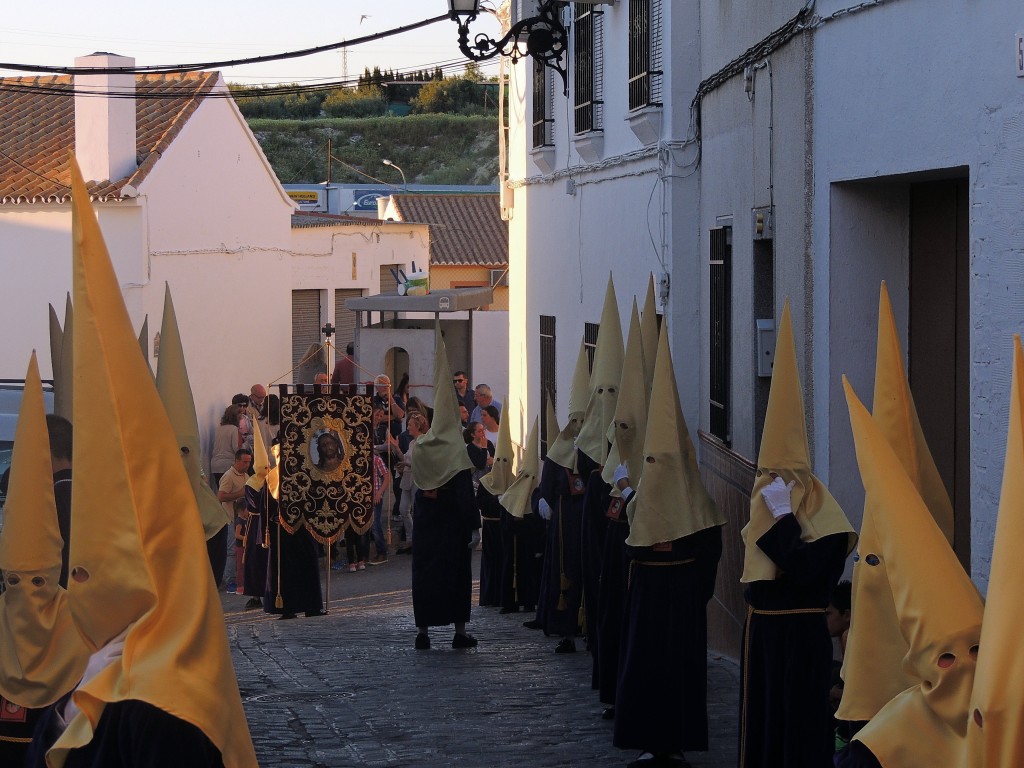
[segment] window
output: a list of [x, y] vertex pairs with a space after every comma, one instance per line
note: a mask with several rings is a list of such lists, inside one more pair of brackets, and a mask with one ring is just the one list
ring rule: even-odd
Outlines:
[[710, 432], [726, 444], [730, 444], [729, 425], [730, 356], [731, 268], [732, 226], [712, 229], [710, 233], [710, 391]]
[[548, 430], [547, 417], [547, 402], [551, 401], [553, 408], [556, 403], [556, 357], [555, 316], [540, 315], [540, 436], [542, 457], [547, 455], [548, 446], [547, 441]]
[[585, 323], [584, 332], [584, 345], [588, 360], [588, 369], [592, 372], [600, 324], [594, 323]]
[[603, 47], [603, 12], [594, 6], [575, 4], [574, 9], [573, 38], [574, 68], [574, 132], [580, 134], [602, 129], [603, 61], [601, 54]]
[[533, 116], [533, 148], [553, 146], [554, 142], [553, 132], [554, 94], [552, 71], [538, 60], [533, 59], [533, 94], [532, 98]]
[[314, 373], [326, 370], [326, 360], [320, 347], [322, 343], [321, 328], [321, 291], [316, 289], [292, 290], [292, 358], [294, 383], [311, 382]]
[[630, 111], [661, 104], [662, 70], [662, 0], [629, 0], [628, 79], [628, 106]]

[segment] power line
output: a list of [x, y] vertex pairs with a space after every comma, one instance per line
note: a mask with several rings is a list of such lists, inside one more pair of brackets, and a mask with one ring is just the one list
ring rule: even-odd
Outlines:
[[127, 68], [77, 67], [61, 67], [0, 62], [0, 69], [25, 72], [40, 72], [50, 74], [88, 75], [95, 74], [161, 74], [182, 73], [298, 58], [375, 41], [431, 25], [440, 21], [449, 19], [448, 15], [441, 15], [414, 23], [357, 38], [315, 47], [282, 53], [265, 55], [240, 59], [181, 65], [155, 65]]

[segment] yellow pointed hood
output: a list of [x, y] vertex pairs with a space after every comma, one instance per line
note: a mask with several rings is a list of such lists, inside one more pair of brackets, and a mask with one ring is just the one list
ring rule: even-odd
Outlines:
[[89, 743], [106, 704], [127, 700], [141, 700], [201, 729], [217, 748], [228, 768], [257, 764], [231, 661], [221, 606], [207, 561], [207, 553], [194, 496], [179, 456], [177, 441], [139, 347], [82, 176], [71, 157], [73, 255], [76, 428], [70, 559], [69, 601], [76, 626], [87, 644], [96, 650], [126, 630], [122, 657], [76, 690], [74, 700], [81, 711], [47, 755], [50, 766], [63, 766], [68, 751]]
[[500, 419], [497, 441], [491, 470], [481, 478], [480, 482], [488, 492], [494, 495], [499, 495], [507, 490], [514, 478], [514, 465], [515, 453], [511, 437], [510, 425], [511, 421], [511, 408], [506, 408]]
[[[148, 323], [148, 315], [145, 315], [138, 337], [139, 344], [143, 357], [149, 367], [149, 360]], [[169, 286], [167, 289], [167, 294], [169, 297]], [[165, 315], [166, 313], [166, 305], [165, 307]], [[158, 362], [158, 369], [159, 367], [159, 360]]]
[[644, 375], [648, 392], [652, 385], [659, 338], [658, 319], [655, 294], [654, 277], [652, 273], [649, 278], [648, 286], [641, 317], [641, 332], [645, 366]]
[[[898, 514], [899, 510], [887, 509], [879, 498], [868, 495], [858, 543], [858, 557], [853, 570], [853, 614], [843, 664], [844, 693], [837, 717], [853, 721], [869, 720], [894, 696], [917, 682], [901, 669], [908, 647], [901, 633], [885, 564], [867, 564], [867, 556], [878, 551], [879, 543], [875, 519], [881, 514]], [[883, 281], [880, 291], [873, 419], [898, 457], [945, 537], [952, 544], [953, 524], [952, 506], [922, 433], [903, 364], [903, 356], [887, 290]]]
[[72, 416], [73, 380], [73, 314], [71, 297], [69, 293], [66, 300], [64, 327], [61, 327], [54, 308], [50, 305], [49, 314], [51, 365], [53, 377], [53, 413], [73, 422]]
[[632, 546], [648, 546], [677, 539], [726, 522], [701, 482], [695, 451], [680, 405], [667, 332], [663, 330], [660, 338], [643, 450], [644, 468], [633, 496], [626, 507], [630, 530], [626, 543]]
[[185, 467], [199, 510], [207, 541], [232, 521], [226, 517], [226, 511], [214, 494], [202, 469], [199, 432], [193, 396], [188, 376], [183, 347], [169, 286], [165, 284], [165, 299], [163, 317], [161, 325], [161, 347], [156, 377], [156, 386], [176, 436], [182, 461]]
[[413, 471], [414, 482], [419, 489], [433, 490], [441, 487], [461, 471], [472, 468], [463, 436], [455, 391], [451, 385], [452, 375], [439, 323], [435, 328], [434, 417], [427, 433], [417, 438]]
[[[901, 632], [909, 647], [903, 667], [920, 681], [885, 705], [856, 738], [868, 746], [883, 765], [917, 766], [958, 765], [966, 743], [967, 713], [974, 674], [983, 608], [981, 597], [963, 569], [892, 448], [845, 378], [844, 384], [864, 491], [878, 498], [887, 513], [873, 518], [878, 534], [879, 551], [871, 555], [886, 566]], [[907, 733], [916, 735], [909, 750]]]
[[[645, 371], [646, 365], [644, 355], [639, 314], [634, 299], [616, 408], [608, 433], [608, 439], [612, 441], [612, 447], [602, 472], [602, 480], [612, 486], [613, 476], [619, 464], [626, 464], [629, 471], [629, 480], [635, 486], [639, 481], [643, 466], [643, 444], [646, 432], [650, 390], [643, 376], [637, 378], [636, 371]], [[612, 495], [619, 495], [618, 489], [613, 486]]]
[[63, 542], [58, 527], [50, 454], [41, 381], [34, 351], [28, 369], [16, 431], [8, 494], [4, 510], [4, 524], [0, 536], [0, 567], [6, 580], [6, 591], [0, 595], [0, 695], [23, 706], [37, 708], [49, 706], [74, 687], [81, 678], [90, 654], [74, 625], [66, 591], [58, 583], [61, 570]]
[[1018, 569], [1024, 538], [1024, 396], [1024, 357], [1019, 336], [1015, 335], [1007, 446], [999, 509], [977, 665], [968, 719], [968, 739], [970, 747], [970, 768], [1008, 768], [1019, 765], [1024, 754], [1024, 701], [1021, 696], [1024, 679], [1024, 657], [1021, 652], [1019, 611], [1024, 601], [1024, 590]]
[[612, 276], [609, 276], [596, 346], [593, 367], [590, 378], [590, 393], [584, 421], [576, 441], [578, 449], [601, 466], [605, 463], [609, 449], [607, 431], [614, 418], [623, 366], [624, 350], [621, 323]]
[[570, 393], [568, 421], [560, 432], [558, 437], [548, 448], [547, 459], [567, 469], [573, 469], [575, 465], [575, 442], [581, 428], [589, 394], [590, 370], [585, 345], [581, 340]]
[[778, 330], [771, 386], [758, 462], [758, 468], [751, 497], [750, 520], [741, 532], [745, 548], [744, 566], [741, 582], [775, 579], [777, 567], [757, 546], [756, 541], [773, 526], [774, 520], [761, 495], [761, 490], [773, 480], [769, 473], [774, 472], [786, 482], [797, 481], [791, 496], [791, 504], [802, 531], [801, 539], [808, 543], [839, 532], [848, 534], [847, 552], [852, 551], [856, 541], [856, 535], [846, 516], [826, 487], [811, 471], [807, 441], [801, 384], [798, 371], [788, 299], [785, 304]]
[[254, 419], [253, 424], [254, 435], [253, 444], [253, 457], [252, 466], [254, 474], [247, 479], [246, 485], [257, 491], [261, 490], [266, 481], [270, 468], [270, 459], [264, 442], [261, 438], [260, 431], [257, 424]]
[[554, 406], [551, 396], [547, 395], [545, 398], [546, 402], [546, 441], [549, 448], [553, 446], [559, 435], [560, 431]]
[[540, 461], [538, 435], [538, 419], [535, 418], [527, 437], [521, 467], [515, 479], [499, 499], [500, 505], [514, 517], [521, 519], [532, 511], [531, 503], [533, 492], [539, 484], [540, 468]]

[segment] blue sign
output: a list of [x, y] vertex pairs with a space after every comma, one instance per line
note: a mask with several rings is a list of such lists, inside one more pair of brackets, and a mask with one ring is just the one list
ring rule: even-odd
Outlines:
[[352, 209], [363, 211], [377, 211], [377, 200], [381, 197], [387, 197], [389, 194], [374, 190], [358, 190], [353, 190], [354, 205]]

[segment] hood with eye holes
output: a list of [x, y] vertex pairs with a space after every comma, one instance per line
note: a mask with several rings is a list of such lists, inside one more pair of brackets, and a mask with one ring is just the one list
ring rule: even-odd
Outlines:
[[66, 591], [58, 584], [61, 567], [62, 540], [59, 532], [42, 389], [36, 358], [33, 352], [28, 369], [17, 427], [4, 525], [0, 535], [0, 564], [6, 583], [6, 591], [0, 594], [0, 695], [23, 706], [38, 708], [50, 705], [73, 687], [81, 677], [90, 654], [73, 623]]
[[779, 321], [770, 391], [758, 460], [758, 469], [751, 495], [749, 522], [741, 531], [744, 548], [744, 564], [741, 582], [776, 579], [778, 570], [774, 563], [756, 544], [757, 540], [773, 526], [775, 521], [761, 494], [762, 489], [772, 481], [771, 472], [778, 474], [786, 482], [797, 481], [791, 493], [791, 504], [794, 515], [801, 527], [801, 539], [807, 543], [835, 534], [847, 534], [847, 554], [853, 550], [857, 537], [847, 517], [826, 486], [811, 471], [805, 421], [801, 380], [798, 369], [789, 303], [787, 298]]
[[539, 484], [540, 466], [540, 459], [538, 435], [539, 419], [535, 418], [528, 434], [524, 448], [524, 454], [518, 475], [508, 488], [499, 498], [499, 503], [512, 516], [521, 519], [531, 511], [532, 494]]
[[701, 482], [695, 451], [679, 402], [677, 385], [667, 333], [663, 331], [659, 344], [646, 432], [643, 446], [644, 466], [643, 474], [627, 507], [630, 530], [626, 543], [632, 546], [648, 546], [677, 539], [726, 522]]
[[[640, 481], [643, 471], [643, 442], [645, 436], [653, 375], [653, 366], [651, 366], [651, 379], [646, 376], [647, 366], [643, 345], [641, 324], [635, 299], [632, 308], [619, 392], [613, 417], [606, 438], [613, 443], [602, 471], [602, 480], [612, 486], [611, 495], [620, 496], [619, 490], [613, 486], [614, 474], [619, 464], [626, 464], [630, 481], [634, 486]], [[636, 376], [638, 371], [644, 372], [644, 376]]]
[[511, 435], [511, 409], [507, 408], [499, 424], [498, 436], [491, 470], [480, 481], [481, 485], [492, 495], [499, 495], [507, 490], [514, 478], [512, 461], [515, 455]]
[[[844, 383], [861, 476], [867, 494], [876, 498], [887, 513], [873, 518], [879, 545], [877, 555], [886, 568], [900, 630], [908, 646], [903, 669], [917, 679], [917, 683], [881, 709], [857, 738], [867, 745], [884, 765], [960, 765], [950, 755], [962, 754], [965, 747], [969, 698], [974, 675], [983, 608], [982, 598], [961, 565], [892, 448], [845, 378]], [[915, 754], [906, 758], [902, 753], [909, 733], [914, 733]], [[926, 745], [918, 734], [930, 734]], [[856, 605], [851, 623], [857, 621]]]
[[567, 469], [575, 469], [575, 444], [583, 423], [583, 415], [586, 408], [589, 391], [590, 373], [587, 352], [582, 339], [581, 341], [575, 367], [570, 396], [568, 420], [555, 441], [549, 444], [546, 458]]
[[619, 385], [623, 372], [624, 349], [621, 322], [612, 278], [609, 274], [590, 378], [590, 391], [583, 424], [576, 441], [576, 447], [599, 465], [605, 464], [608, 453], [607, 431], [614, 417], [619, 391]]
[[47, 754], [48, 765], [62, 766], [69, 751], [88, 744], [107, 704], [131, 699], [145, 702], [199, 728], [219, 750], [227, 768], [257, 764], [230, 656], [222, 609], [211, 573], [199, 511], [179, 454], [179, 445], [137, 341], [110, 258], [80, 172], [72, 158], [72, 214], [76, 439], [73, 454], [72, 531], [69, 566], [88, 571], [88, 580], [69, 580], [69, 602], [78, 631], [93, 648], [99, 648], [127, 629], [121, 658], [75, 690], [74, 699], [81, 711]]

